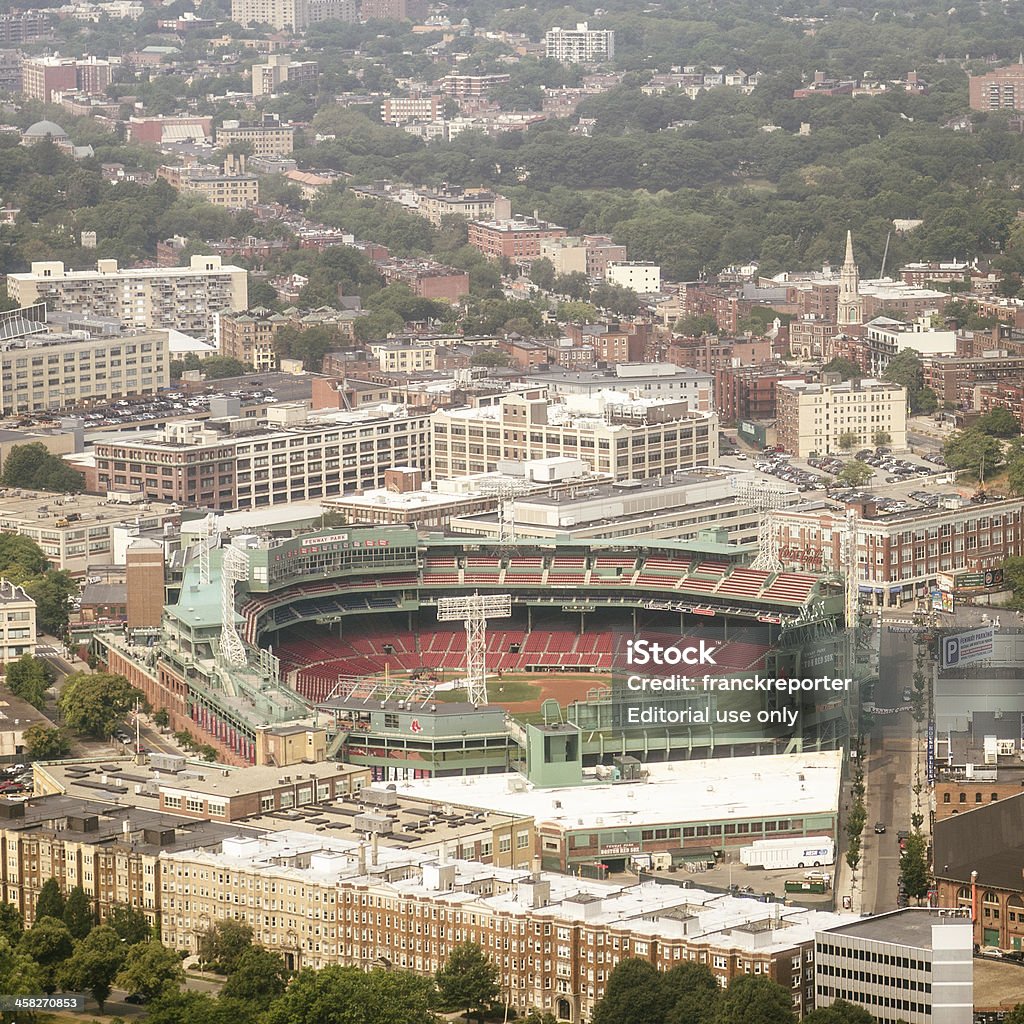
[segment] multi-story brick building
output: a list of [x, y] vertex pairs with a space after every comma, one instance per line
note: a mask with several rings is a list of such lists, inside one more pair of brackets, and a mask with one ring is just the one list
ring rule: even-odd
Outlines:
[[870, 379], [857, 382], [808, 383], [804, 381], [780, 382], [776, 389], [778, 442], [791, 454], [804, 458], [812, 453], [829, 454], [852, 447], [841, 442], [849, 435], [855, 435], [854, 447], [872, 446], [875, 434], [888, 433], [890, 446], [898, 451], [906, 448], [906, 389], [899, 385]]
[[258, 371], [273, 369], [277, 367], [277, 355], [274, 340], [278, 330], [292, 322], [287, 316], [259, 308], [238, 313], [228, 313], [218, 316], [218, 351], [222, 355], [239, 360]]
[[[194, 951], [198, 934], [208, 922], [235, 916], [252, 926], [256, 941], [281, 953], [290, 969], [342, 964], [368, 969], [382, 963], [432, 977], [460, 941], [476, 942], [496, 964], [503, 1001], [520, 1013], [534, 1007], [567, 1021], [586, 1021], [604, 993], [608, 976], [620, 960], [637, 956], [664, 970], [689, 959], [706, 964], [724, 986], [732, 978], [750, 972], [773, 978], [793, 994], [793, 1010], [800, 1016], [813, 1006], [813, 932], [849, 920], [838, 915], [761, 904], [692, 889], [652, 884], [622, 886], [468, 862], [437, 858], [288, 832], [257, 838], [224, 839], [216, 849], [167, 851], [160, 861], [162, 941], [171, 948]], [[192, 878], [225, 880], [197, 888], [188, 884]], [[291, 895], [286, 902], [276, 896], [287, 889]], [[457, 906], [451, 901], [454, 891], [462, 894]]]
[[724, 366], [715, 371], [715, 406], [724, 422], [735, 423], [746, 420], [765, 421], [777, 419], [777, 389], [780, 383], [807, 379], [784, 369], [780, 364], [766, 364], [761, 366]]
[[1011, 950], [1024, 949], [1024, 877], [1021, 870], [1022, 851], [1020, 838], [1024, 831], [1024, 801], [1018, 787], [1017, 795], [986, 802], [975, 808], [935, 822], [934, 828], [933, 859], [937, 906], [941, 908], [959, 908], [968, 913], [973, 925], [973, 941], [976, 945]]
[[268, 411], [270, 421], [234, 434], [229, 421], [221, 427], [189, 420], [169, 423], [160, 431], [139, 432], [136, 436], [99, 441], [95, 444], [97, 487], [101, 490], [130, 487], [152, 498], [214, 509], [246, 509], [336, 495], [348, 490], [383, 486], [385, 470], [394, 465], [426, 466], [429, 462], [429, 414], [394, 406], [369, 407], [352, 412], [328, 412], [305, 418], [306, 409], [281, 403]]
[[89, 94], [104, 94], [112, 79], [112, 66], [109, 61], [91, 57], [80, 59], [46, 56], [23, 59], [21, 90], [26, 99], [47, 103], [56, 102], [56, 93], [74, 91]]
[[1024, 354], [1010, 355], [996, 350], [989, 355], [942, 357], [923, 360], [924, 384], [934, 391], [941, 405], [947, 404], [959, 408], [971, 408], [974, 388], [1013, 382], [1024, 379]]
[[579, 324], [568, 324], [565, 328], [565, 336], [572, 340], [574, 345], [591, 347], [596, 360], [610, 365], [643, 361], [646, 354], [646, 349], [650, 336], [650, 323], [611, 320], [603, 323]]
[[469, 293], [469, 274], [430, 260], [401, 260], [392, 258], [385, 262], [377, 263], [377, 269], [388, 283], [399, 283], [404, 284], [417, 295], [424, 298], [445, 300], [453, 303]]
[[[861, 591], [876, 605], [895, 606], [927, 596], [937, 582], [937, 575], [1002, 567], [1006, 559], [1024, 554], [1022, 523], [1023, 498], [1013, 498], [975, 504], [952, 495], [936, 509], [918, 509], [879, 517], [868, 505], [857, 518], [858, 582]], [[788, 509], [773, 513], [778, 524], [781, 559], [785, 566], [810, 571], [844, 571], [841, 551], [849, 516], [845, 506], [830, 505], [806, 510]]]
[[541, 242], [546, 239], [561, 238], [567, 234], [565, 228], [531, 217], [519, 217], [515, 219], [487, 221], [470, 221], [468, 228], [468, 243], [488, 258], [503, 259], [524, 263], [531, 262], [541, 256]]
[[834, 319], [830, 320], [817, 315], [807, 314], [789, 323], [790, 352], [794, 357], [807, 360], [814, 359], [829, 360], [834, 337], [841, 331]]
[[0, 47], [16, 47], [48, 36], [50, 32], [50, 12], [28, 10], [9, 12], [0, 15]]
[[984, 415], [996, 408], [1005, 408], [1011, 412], [1024, 430], [1024, 384], [1003, 381], [977, 384], [973, 389], [973, 409]]
[[674, 338], [666, 353], [666, 358], [673, 363], [712, 373], [728, 368], [755, 367], [772, 360], [772, 344], [766, 340], [751, 338], [721, 338], [709, 335], [702, 338]]
[[999, 68], [982, 75], [969, 76], [969, 104], [971, 109], [982, 111], [1007, 109], [1017, 111], [1024, 110], [1024, 65], [1018, 63]]
[[71, 271], [60, 261], [32, 262], [30, 272], [7, 274], [7, 295], [21, 306], [43, 303], [50, 309], [118, 319], [128, 328], [172, 328], [193, 336], [215, 339], [215, 315], [222, 311], [240, 311], [247, 307], [247, 271], [236, 266], [223, 265], [219, 256], [193, 256], [188, 267], [158, 268], [119, 268], [115, 259], [99, 259], [96, 270]]
[[54, 878], [65, 894], [78, 885], [84, 890], [94, 911], [104, 920], [114, 905], [127, 905], [141, 910], [153, 926], [159, 921], [160, 891], [160, 851], [197, 844], [215, 844], [228, 835], [239, 833], [238, 826], [194, 821], [103, 800], [102, 782], [89, 800], [57, 796], [17, 804], [0, 799], [0, 847], [3, 869], [0, 873], [0, 897], [19, 910], [28, 926], [34, 921], [36, 904], [42, 884]]
[[714, 413], [690, 411], [686, 402], [632, 400], [614, 392], [592, 397], [569, 396], [565, 403], [552, 403], [546, 398], [514, 395], [503, 398], [495, 405], [436, 411], [432, 417], [431, 476], [436, 479], [497, 470], [498, 461], [568, 456], [582, 459], [591, 470], [620, 479], [667, 475], [679, 469], [716, 465], [718, 457], [718, 419]]

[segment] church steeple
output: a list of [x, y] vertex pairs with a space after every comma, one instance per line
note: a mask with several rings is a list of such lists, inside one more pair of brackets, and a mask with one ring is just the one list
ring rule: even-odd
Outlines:
[[847, 233], [845, 258], [839, 276], [839, 289], [837, 311], [837, 324], [842, 327], [862, 324], [862, 303], [859, 293], [859, 272], [854, 259], [852, 233], [849, 229]]

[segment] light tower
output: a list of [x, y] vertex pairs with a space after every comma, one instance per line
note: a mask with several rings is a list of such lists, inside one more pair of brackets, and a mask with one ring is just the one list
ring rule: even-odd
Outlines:
[[746, 477], [735, 481], [736, 494], [739, 500], [764, 513], [760, 520], [758, 535], [758, 553], [750, 567], [756, 569], [778, 573], [783, 568], [779, 552], [779, 542], [780, 524], [772, 514], [773, 510], [785, 507], [793, 502], [797, 496], [797, 492], [767, 485], [762, 481]]
[[439, 598], [437, 604], [437, 621], [463, 620], [467, 636], [466, 674], [465, 681], [469, 702], [475, 706], [486, 705], [488, 701], [486, 683], [486, 622], [488, 618], [505, 618], [511, 615], [511, 595], [486, 595], [475, 594], [461, 597]]
[[245, 665], [247, 660], [244, 646], [236, 628], [234, 620], [235, 612], [234, 600], [235, 584], [248, 579], [249, 569], [249, 560], [244, 550], [229, 544], [224, 548], [221, 569], [221, 614], [222, 620], [219, 647], [219, 653], [224, 662], [231, 665]]

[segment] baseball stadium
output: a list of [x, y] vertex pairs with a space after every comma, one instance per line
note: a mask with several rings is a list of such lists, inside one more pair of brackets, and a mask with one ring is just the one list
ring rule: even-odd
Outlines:
[[284, 539], [253, 536], [213, 539], [191, 555], [160, 629], [94, 634], [92, 648], [106, 666], [127, 675], [173, 722], [240, 763], [256, 760], [258, 730], [289, 722], [311, 723], [327, 731], [329, 755], [369, 767], [380, 780], [527, 770], [556, 772], [550, 753], [553, 735], [575, 737], [563, 751], [577, 767], [619, 763], [623, 758], [649, 761], [845, 748], [859, 706], [856, 689], [834, 700], [805, 699], [796, 732], [779, 736], [726, 726], [638, 727], [625, 721], [616, 690], [617, 655], [624, 638], [641, 634], [714, 643], [716, 674], [857, 677], [854, 643], [844, 627], [842, 580], [798, 572], [751, 569], [748, 554], [712, 530], [693, 541], [582, 541], [514, 543], [420, 535], [413, 529], [350, 527]]

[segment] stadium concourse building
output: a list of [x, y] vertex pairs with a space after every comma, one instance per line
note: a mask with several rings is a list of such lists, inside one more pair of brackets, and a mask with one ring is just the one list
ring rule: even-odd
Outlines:
[[[539, 542], [519, 544], [419, 536], [412, 528], [343, 528], [282, 538], [250, 535], [200, 548], [186, 565], [158, 630], [97, 632], [90, 639], [99, 660], [140, 687], [153, 707], [167, 709], [175, 729], [186, 728], [239, 764], [257, 761], [257, 730], [287, 722], [313, 722], [328, 731], [327, 755], [370, 768], [376, 781], [468, 775], [521, 769], [542, 785], [572, 784], [587, 769], [627, 756], [648, 761], [843, 749], [858, 711], [856, 685], [838, 696], [799, 695], [799, 724], [786, 735], [725, 724], [652, 727], [631, 721], [614, 682], [617, 644], [639, 630], [677, 642], [684, 637], [715, 647], [717, 672], [725, 676], [857, 677], [854, 643], [843, 625], [843, 587], [835, 580], [806, 573], [758, 571], [745, 565], [749, 553], [716, 534], [685, 542]], [[488, 622], [486, 661], [492, 702], [503, 686], [537, 680], [533, 703], [510, 693], [507, 706], [450, 704], [432, 690], [434, 680], [463, 674], [467, 636], [462, 622], [438, 622], [438, 599], [471, 594], [510, 595], [512, 615]], [[718, 695], [686, 694], [658, 704], [714, 713]], [[777, 698], [764, 696], [760, 708], [774, 708]]]

